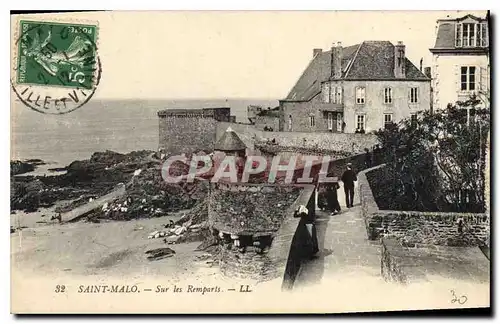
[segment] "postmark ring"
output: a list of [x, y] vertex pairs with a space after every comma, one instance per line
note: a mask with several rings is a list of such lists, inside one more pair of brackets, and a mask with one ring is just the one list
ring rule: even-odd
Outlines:
[[86, 104], [93, 96], [99, 84], [102, 70], [96, 44], [97, 36], [97, 26], [72, 23], [66, 23], [38, 21], [28, 21], [20, 20], [20, 36], [16, 41], [17, 56], [15, 57], [14, 72], [11, 81], [12, 88], [18, 98], [23, 104], [36, 111], [47, 114], [64, 114], [75, 110]]

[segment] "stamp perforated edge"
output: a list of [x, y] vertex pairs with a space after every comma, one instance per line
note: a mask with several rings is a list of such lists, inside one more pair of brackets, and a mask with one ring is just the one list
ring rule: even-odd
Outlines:
[[98, 55], [100, 46], [99, 39], [99, 22], [96, 20], [91, 20], [66, 17], [60, 17], [37, 15], [19, 15], [11, 19], [11, 27], [14, 31], [11, 37], [11, 75], [10, 79], [13, 87], [24, 85], [27, 85], [39, 89], [48, 89], [48, 90], [56, 88], [61, 89], [67, 89], [68, 87], [61, 85], [52, 85], [48, 84], [44, 85], [37, 84], [17, 83], [17, 64], [19, 56], [19, 51], [17, 42], [21, 36], [20, 25], [21, 21], [28, 21], [46, 23], [71, 24], [91, 25], [96, 27], [95, 48], [96, 46], [96, 59], [93, 66], [93, 76], [97, 82], [93, 86], [94, 90], [97, 87], [100, 81], [98, 75], [100, 67], [98, 62], [100, 59]]

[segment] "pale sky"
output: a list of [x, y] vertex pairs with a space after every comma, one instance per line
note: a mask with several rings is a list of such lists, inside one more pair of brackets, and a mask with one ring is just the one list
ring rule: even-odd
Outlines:
[[462, 16], [469, 13], [485, 17], [486, 12], [429, 11], [359, 12], [348, 11], [340, 12], [313, 11], [199, 12], [166, 12], [143, 11], [139, 12], [106, 12], [56, 15], [100, 22], [98, 46], [103, 69], [100, 86], [94, 97], [99, 99], [112, 98], [162, 99], [173, 98], [259, 98], [280, 99], [285, 97], [311, 59], [313, 48], [328, 50], [333, 42], [341, 41], [344, 47], [366, 40], [387, 40], [395, 43], [400, 40], [406, 45], [407, 57], [418, 67], [420, 58], [424, 57], [424, 66], [431, 66], [431, 55], [428, 49], [435, 44], [436, 19]]

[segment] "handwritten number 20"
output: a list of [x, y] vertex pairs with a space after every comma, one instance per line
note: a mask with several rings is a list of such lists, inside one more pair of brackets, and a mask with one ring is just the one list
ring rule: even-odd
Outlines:
[[454, 290], [451, 290], [452, 296], [451, 303], [455, 303], [456, 302], [462, 305], [466, 303], [468, 299], [467, 298], [465, 295], [463, 295], [459, 297], [457, 297]]

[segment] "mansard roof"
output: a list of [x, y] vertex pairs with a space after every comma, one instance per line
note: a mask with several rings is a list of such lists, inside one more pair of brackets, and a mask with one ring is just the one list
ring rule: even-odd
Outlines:
[[[365, 41], [360, 44], [353, 45], [342, 49], [342, 80], [429, 80], [411, 61], [405, 58], [406, 70], [406, 77], [396, 79], [394, 73], [394, 45], [388, 41]], [[308, 101], [321, 92], [321, 83], [330, 80], [331, 74], [331, 50], [324, 52], [318, 53], [309, 64], [297, 82], [286, 97], [285, 101]]]
[[485, 18], [477, 17], [469, 14], [462, 17], [453, 19], [440, 19], [436, 22], [438, 23], [436, 36], [436, 40], [433, 48], [429, 50], [434, 53], [445, 52], [452, 52], [483, 53], [488, 52], [488, 47], [456, 47], [456, 25], [460, 23], [472, 22], [473, 23], [488, 23], [488, 20]]

